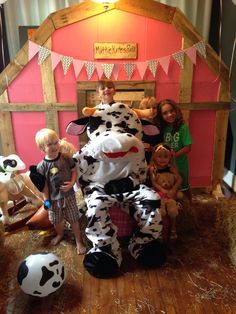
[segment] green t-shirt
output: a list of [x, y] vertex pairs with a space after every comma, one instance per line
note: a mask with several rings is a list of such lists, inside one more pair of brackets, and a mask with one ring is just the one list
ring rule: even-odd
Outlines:
[[[169, 143], [171, 147], [175, 152], [179, 150], [185, 146], [192, 144], [192, 139], [188, 128], [186, 124], [181, 125], [181, 126], [178, 131], [173, 134], [172, 133], [172, 127], [166, 127], [164, 130], [164, 142]], [[188, 161], [188, 157], [187, 155], [183, 155], [181, 156], [176, 158], [176, 165], [179, 172], [183, 179], [181, 189], [187, 189], [189, 186], [188, 180], [189, 176]]]

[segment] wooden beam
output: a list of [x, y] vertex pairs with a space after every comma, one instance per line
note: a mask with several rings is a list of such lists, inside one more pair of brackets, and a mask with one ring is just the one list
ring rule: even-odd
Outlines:
[[43, 22], [39, 27], [33, 34], [30, 40], [36, 43], [41, 46], [45, 46], [44, 45], [52, 35], [52, 34], [55, 30], [55, 27], [52, 20], [50, 14]]
[[[27, 103], [29, 104], [21, 103], [1, 103], [0, 110], [0, 112], [44, 112], [53, 108], [58, 111], [64, 111], [66, 112], [77, 111], [77, 109], [76, 104], [66, 103]], [[192, 103], [179, 103], [181, 110], [216, 110], [214, 111], [223, 110], [229, 110], [230, 108], [230, 102], [206, 102], [198, 103], [200, 102], [196, 102]], [[91, 88], [92, 91], [95, 88]]]
[[76, 5], [71, 6], [55, 12], [50, 15], [50, 19], [52, 20], [54, 25], [56, 29], [62, 28], [63, 27], [80, 21], [111, 10], [114, 9], [114, 4], [110, 4], [108, 9], [106, 11], [104, 8], [102, 4], [96, 3], [95, 2], [87, 0], [83, 2]]
[[10, 154], [15, 154], [16, 150], [15, 149], [14, 138], [12, 124], [11, 117], [11, 113], [9, 112], [1, 112], [0, 115], [0, 132], [1, 144], [2, 148], [1, 155], [7, 156]]
[[[192, 91], [193, 71], [193, 64], [191, 60], [186, 56], [184, 56], [184, 67], [185, 68], [181, 69], [180, 76], [180, 88], [179, 101], [182, 103], [191, 103], [192, 97]], [[189, 109], [182, 109], [183, 117], [187, 125], [189, 125], [190, 110]], [[182, 47], [182, 49], [185, 49], [189, 47], [189, 42], [187, 38], [183, 38]]]
[[[42, 81], [43, 92], [44, 98], [45, 103], [51, 102], [52, 103], [57, 103], [56, 92], [54, 77], [54, 73], [52, 70], [52, 62], [50, 57], [48, 57], [40, 66]], [[45, 44], [44, 47], [49, 48], [47, 49], [51, 50], [52, 42], [51, 37], [50, 37]]]
[[[198, 42], [203, 40], [202, 36], [197, 30], [189, 21], [185, 15], [177, 8], [176, 8], [172, 23], [175, 27], [182, 35], [186, 40], [187, 38], [190, 45], [191, 46]], [[220, 80], [224, 85], [228, 86], [229, 76], [229, 69], [219, 57], [212, 47], [207, 43], [206, 44], [206, 55], [207, 55], [206, 59], [201, 55], [199, 53], [199, 56], [217, 76], [219, 75]]]
[[120, 10], [139, 15], [151, 18], [167, 23], [172, 23], [176, 8], [174, 7], [163, 4], [156, 1], [151, 0], [139, 1], [137, 5], [137, 0], [120, 0], [114, 4], [115, 8]]
[[195, 102], [191, 103], [179, 103], [181, 110], [216, 110], [214, 111], [225, 109], [225, 110], [229, 110], [230, 108], [230, 102]]
[[[16, 152], [15, 148], [13, 131], [11, 117], [11, 113], [9, 112], [0, 112], [0, 155], [7, 156]], [[7, 90], [5, 90], [5, 91], [0, 97], [0, 102], [9, 102]]]
[[[216, 194], [219, 189], [219, 185], [221, 185], [223, 179], [224, 167], [225, 153], [227, 133], [228, 122], [229, 114], [229, 110], [221, 110], [216, 113], [215, 135], [214, 148], [213, 172], [212, 170], [213, 184], [213, 190], [217, 192], [215, 192]], [[221, 85], [220, 87], [219, 98], [220, 101], [229, 101], [230, 103], [230, 92], [229, 94], [227, 87], [225, 90], [225, 85]]]
[[0, 77], [0, 95], [4, 92], [11, 83], [21, 71], [27, 63], [28, 61], [28, 42], [27, 42], [16, 55], [12, 62], [9, 63], [5, 69], [1, 72]]
[[[123, 90], [121, 91], [128, 90], [153, 90], [153, 87], [155, 91], [155, 87], [156, 81], [136, 81], [132, 80], [130, 81], [116, 81], [115, 84], [116, 90]], [[95, 81], [78, 81], [77, 84], [77, 89], [80, 90], [96, 90], [97, 82]]]
[[77, 109], [76, 105], [75, 104], [67, 103], [58, 103], [54, 104], [50, 103], [27, 103], [29, 104], [21, 103], [10, 103], [12, 104], [1, 103], [0, 110], [0, 112], [43, 112], [48, 111], [54, 109], [57, 111], [63, 111], [67, 112], [76, 111]]
[[58, 133], [56, 134], [59, 134], [59, 130], [58, 117], [58, 113], [55, 109], [51, 108], [51, 109], [45, 112], [46, 127], [52, 129]]

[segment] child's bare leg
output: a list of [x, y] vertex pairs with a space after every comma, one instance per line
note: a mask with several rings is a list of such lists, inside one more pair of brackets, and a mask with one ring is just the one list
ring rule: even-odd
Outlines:
[[83, 243], [82, 240], [81, 233], [79, 225], [79, 222], [75, 222], [71, 224], [71, 227], [75, 237], [77, 249], [77, 254], [84, 254], [86, 252], [86, 248]]
[[51, 244], [55, 246], [56, 245], [61, 241], [64, 235], [64, 221], [63, 221], [59, 223], [54, 225], [54, 227], [56, 231], [57, 234], [56, 237], [55, 237], [51, 240]]

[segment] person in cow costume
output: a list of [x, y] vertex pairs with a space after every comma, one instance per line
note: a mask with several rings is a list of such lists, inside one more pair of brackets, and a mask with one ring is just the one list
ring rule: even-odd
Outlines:
[[[145, 115], [144, 111], [136, 109], [136, 112], [124, 104], [114, 101], [115, 87], [113, 82], [109, 80], [99, 80], [98, 85], [98, 93], [101, 100], [100, 104], [92, 108], [84, 107], [83, 112], [84, 116], [69, 123], [66, 129], [67, 134], [79, 135], [87, 131], [89, 142], [78, 152], [73, 156], [77, 161], [77, 167], [79, 178], [79, 183], [83, 191], [87, 207], [86, 214], [88, 222], [85, 232], [88, 238], [92, 243], [92, 247], [86, 254], [83, 263], [88, 272], [95, 277], [107, 278], [118, 274], [122, 260], [121, 249], [117, 237], [117, 228], [113, 223], [109, 214], [109, 208], [115, 205], [134, 217], [137, 223], [137, 227], [130, 240], [128, 248], [132, 256], [139, 262], [146, 266], [153, 267], [162, 265], [166, 260], [165, 250], [159, 239], [162, 229], [162, 220], [160, 212], [160, 198], [157, 192], [145, 185], [147, 170], [144, 148], [142, 141], [143, 129], [141, 121], [138, 116]], [[144, 128], [155, 127], [146, 121]]]

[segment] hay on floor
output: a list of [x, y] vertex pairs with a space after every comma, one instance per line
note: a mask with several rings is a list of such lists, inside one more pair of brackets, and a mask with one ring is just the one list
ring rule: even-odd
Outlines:
[[227, 245], [229, 257], [232, 263], [236, 266], [236, 199], [223, 199], [225, 200], [221, 200], [221, 205], [218, 212], [217, 229], [217, 238], [223, 243], [221, 244], [225, 246]]

